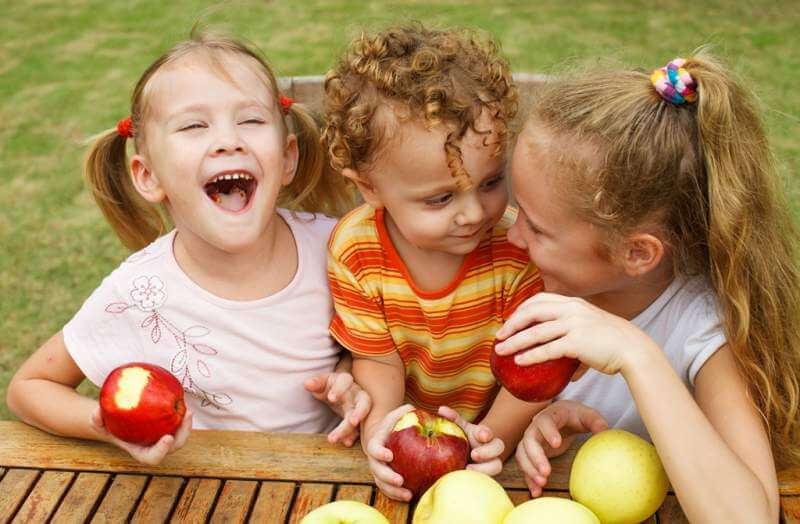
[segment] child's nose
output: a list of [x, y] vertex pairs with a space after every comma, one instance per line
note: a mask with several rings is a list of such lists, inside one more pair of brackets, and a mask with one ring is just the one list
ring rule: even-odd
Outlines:
[[473, 195], [466, 195], [460, 211], [456, 218], [456, 222], [460, 225], [465, 225], [476, 224], [484, 220], [485, 214], [485, 210], [480, 200], [477, 195], [471, 194]]
[[245, 151], [245, 146], [243, 141], [237, 132], [235, 128], [229, 128], [220, 128], [216, 135], [213, 150], [215, 154], [227, 154], [235, 152], [241, 152]]
[[519, 248], [524, 249], [528, 248], [520, 231], [521, 216], [518, 216], [515, 221], [512, 225], [507, 231], [507, 237], [510, 243]]

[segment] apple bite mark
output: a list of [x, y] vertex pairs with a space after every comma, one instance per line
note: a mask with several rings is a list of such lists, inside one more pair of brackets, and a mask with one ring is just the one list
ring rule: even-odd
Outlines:
[[134, 408], [139, 404], [141, 397], [143, 391], [148, 382], [150, 375], [149, 371], [140, 367], [130, 367], [122, 371], [118, 384], [118, 388], [114, 398], [117, 405], [120, 409], [130, 409]]
[[209, 182], [205, 184], [204, 189], [209, 198], [224, 210], [232, 212], [237, 212], [241, 211], [247, 207], [254, 193], [257, 184], [255, 179], [250, 174], [242, 172], [215, 175]]
[[121, 440], [141, 445], [150, 446], [156, 443], [162, 436], [175, 433], [182, 423], [186, 411], [183, 386], [170, 372], [159, 366], [141, 362], [136, 362], [123, 365], [111, 371], [104, 381], [98, 397], [100, 412], [104, 425], [109, 432]]

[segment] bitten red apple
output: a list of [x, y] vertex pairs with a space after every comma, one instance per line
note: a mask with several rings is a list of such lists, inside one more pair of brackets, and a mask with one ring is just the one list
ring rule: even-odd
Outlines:
[[104, 382], [99, 395], [100, 410], [105, 427], [115, 436], [125, 441], [142, 445], [153, 445], [164, 435], [173, 434], [180, 426], [186, 410], [183, 388], [178, 380], [169, 372], [160, 366], [144, 363], [134, 362], [116, 368], [108, 376]]
[[499, 355], [493, 350], [490, 357], [491, 370], [501, 385], [513, 395], [521, 400], [529, 402], [538, 402], [548, 400], [559, 394], [568, 384], [580, 363], [577, 359], [566, 357], [551, 360], [528, 366], [520, 366], [513, 360], [516, 354], [506, 355]]
[[415, 409], [402, 417], [395, 425], [387, 440], [386, 447], [394, 454], [389, 466], [404, 478], [404, 487], [410, 490], [415, 498], [419, 497], [439, 478], [446, 473], [466, 468], [470, 447], [466, 434], [456, 423], [422, 409]]

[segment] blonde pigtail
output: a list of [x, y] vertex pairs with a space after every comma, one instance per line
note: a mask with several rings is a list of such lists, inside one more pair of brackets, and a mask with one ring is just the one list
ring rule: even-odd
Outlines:
[[355, 192], [344, 177], [330, 173], [324, 150], [320, 138], [320, 126], [313, 114], [301, 104], [292, 103], [287, 116], [291, 121], [291, 130], [296, 134], [298, 145], [298, 163], [294, 179], [285, 189], [280, 204], [291, 209], [302, 211], [317, 212], [336, 217], [341, 216], [355, 207]]
[[126, 138], [120, 135], [116, 129], [111, 129], [94, 137], [84, 161], [84, 176], [91, 188], [94, 199], [114, 231], [125, 246], [134, 251], [143, 248], [167, 230], [164, 221], [158, 209], [143, 199], [134, 187], [127, 167]]

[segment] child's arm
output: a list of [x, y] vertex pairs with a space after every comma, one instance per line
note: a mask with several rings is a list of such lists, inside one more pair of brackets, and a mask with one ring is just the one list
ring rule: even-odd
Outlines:
[[506, 341], [495, 347], [499, 354], [507, 354], [535, 346], [534, 350], [521, 353], [517, 358], [518, 364], [527, 365], [564, 356], [577, 358], [590, 367], [607, 374], [622, 373], [686, 515], [693, 522], [776, 522], [778, 518], [779, 500], [775, 470], [767, 435], [757, 411], [747, 396], [745, 384], [727, 347], [720, 348], [702, 367], [695, 380], [695, 399], [688, 391], [657, 344], [643, 332], [629, 322], [578, 299], [544, 293], [534, 297], [521, 306], [498, 333], [498, 339]]
[[411, 406], [402, 406], [405, 394], [405, 378], [404, 365], [399, 355], [395, 352], [386, 356], [371, 358], [354, 357], [353, 368], [353, 377], [371, 397], [373, 406], [362, 425], [362, 447], [366, 455], [377, 486], [389, 497], [398, 500], [411, 500], [411, 491], [401, 487], [403, 483], [402, 476], [392, 470], [388, 465], [392, 458], [391, 451], [384, 445], [394, 425], [401, 416], [411, 409]]
[[683, 510], [691, 522], [778, 522], [779, 498], [776, 473], [769, 442], [762, 420], [747, 394], [745, 385], [729, 349], [725, 345], [707, 360], [695, 378], [695, 395], [693, 399], [659, 348], [637, 352], [622, 370], [642, 418], [658, 451]]
[[548, 402], [531, 403], [520, 400], [511, 395], [505, 388], [501, 388], [492, 405], [481, 423], [489, 428], [494, 436], [502, 440], [505, 446], [500, 458], [503, 462], [514, 452], [526, 429], [535, 415], [547, 406]]
[[7, 405], [24, 422], [54, 434], [65, 436], [109, 442], [125, 450], [138, 461], [148, 464], [157, 464], [170, 452], [178, 449], [186, 442], [191, 426], [192, 415], [188, 410], [181, 426], [175, 436], [165, 435], [153, 446], [145, 447], [123, 442], [106, 431], [99, 416], [99, 406], [97, 401], [80, 395], [75, 389], [85, 377], [68, 352], [64, 342], [63, 334], [59, 332], [50, 339], [29, 358], [16, 373], [12, 379], [7, 392]]

